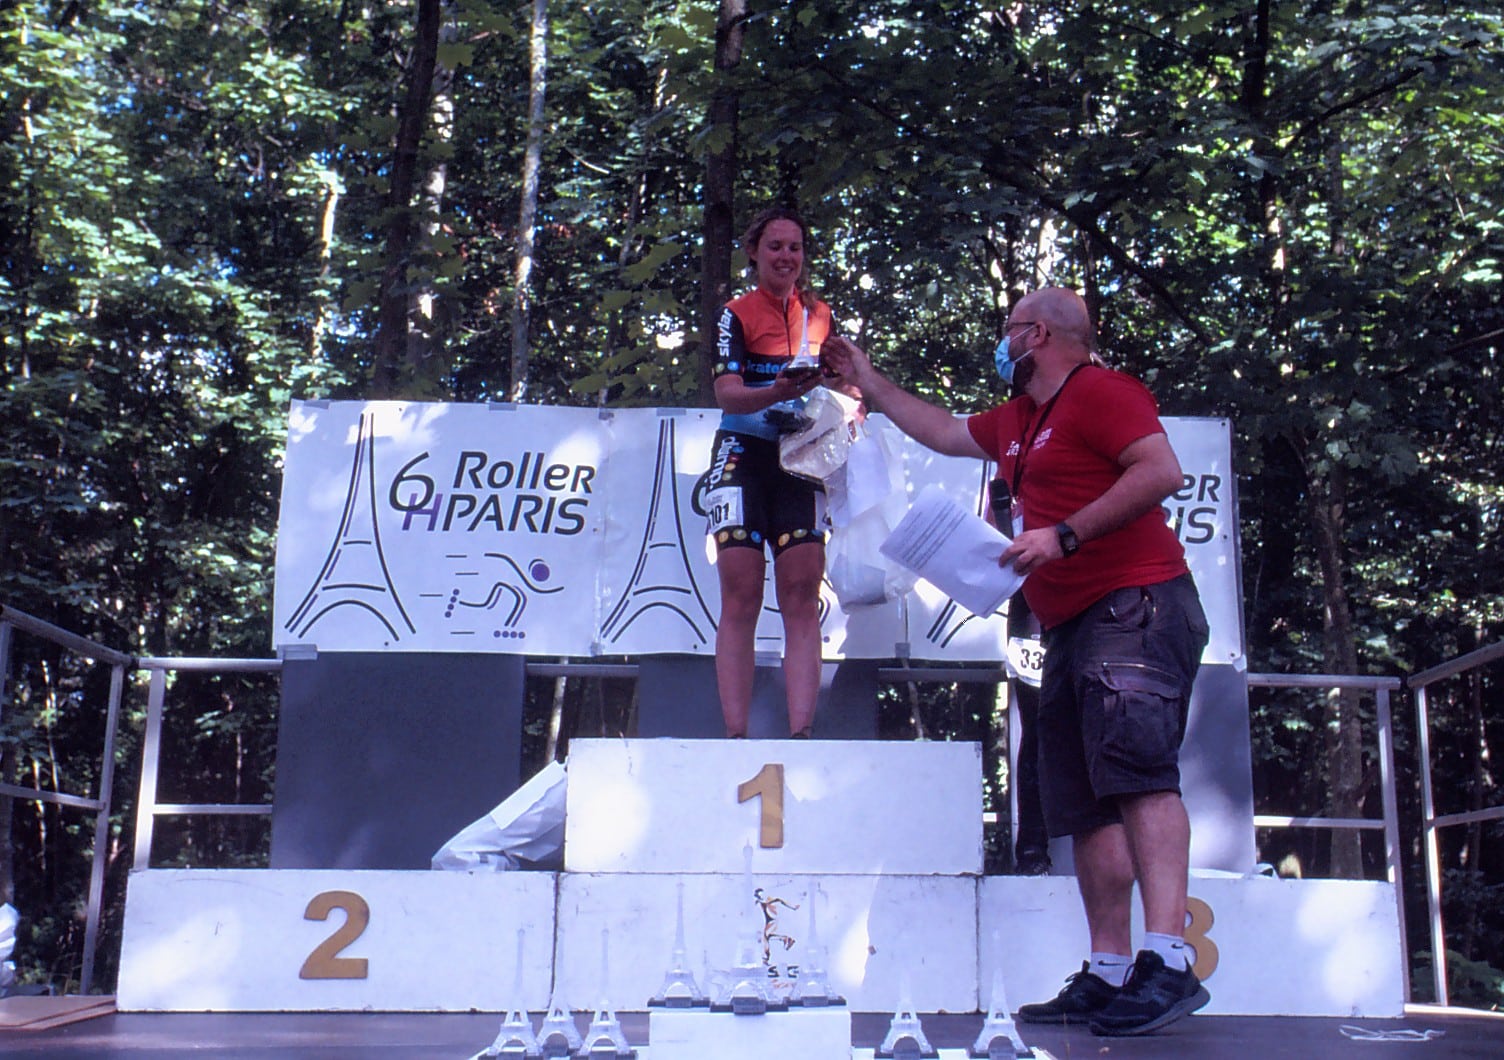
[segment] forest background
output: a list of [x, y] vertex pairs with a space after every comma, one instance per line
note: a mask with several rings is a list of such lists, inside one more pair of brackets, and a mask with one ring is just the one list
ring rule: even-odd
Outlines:
[[[1504, 217], [1504, 23], [1495, 4], [1327, 0], [969, 3], [947, 0], [493, 4], [477, 0], [13, 1], [0, 9], [0, 603], [137, 656], [267, 657], [281, 453], [290, 398], [369, 398], [665, 406], [709, 404], [710, 315], [742, 282], [735, 233], [757, 206], [792, 200], [811, 222], [813, 278], [841, 321], [897, 380], [960, 411], [997, 400], [990, 353], [1012, 303], [1046, 281], [1085, 292], [1109, 362], [1146, 380], [1167, 414], [1228, 417], [1235, 428], [1248, 659], [1253, 672], [1406, 675], [1500, 639], [1504, 616], [1500, 555]], [[102, 990], [112, 987], [146, 696], [134, 677], [126, 695], [109, 849], [94, 852], [88, 817], [60, 806], [0, 798], [0, 896], [22, 912], [16, 959], [23, 977], [61, 991], [77, 985], [88, 858], [107, 858]], [[1377, 815], [1374, 702], [1357, 695], [1262, 691], [1253, 698], [1255, 785], [1260, 813]], [[35, 790], [96, 791], [105, 675], [51, 645], [17, 636], [0, 706], [0, 780]], [[272, 798], [277, 692], [263, 678], [179, 678], [164, 746], [163, 799], [268, 802]], [[1452, 1000], [1498, 1008], [1504, 997], [1504, 844], [1496, 821], [1443, 834]], [[1498, 805], [1499, 671], [1494, 665], [1433, 692], [1431, 744], [1441, 813]], [[629, 682], [530, 682], [525, 776], [581, 734], [631, 731]], [[883, 694], [887, 736], [1000, 740], [1005, 718], [990, 687], [921, 685]], [[1381, 877], [1381, 836], [1260, 830], [1260, 854], [1286, 874]], [[218, 818], [159, 825], [154, 865], [264, 864], [264, 819]], [[1415, 724], [1402, 705], [1396, 735], [1415, 992], [1429, 991]], [[989, 866], [1006, 868], [1006, 836], [989, 836]], [[1006, 763], [990, 778], [992, 798], [1006, 798]]]

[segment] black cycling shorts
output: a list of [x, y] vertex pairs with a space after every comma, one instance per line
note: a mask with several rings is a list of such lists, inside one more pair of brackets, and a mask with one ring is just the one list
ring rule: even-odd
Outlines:
[[732, 431], [718, 430], [713, 440], [711, 465], [702, 497], [708, 520], [708, 532], [714, 536], [717, 550], [738, 547], [761, 548], [770, 544], [775, 557], [794, 545], [811, 542], [824, 543], [824, 493], [818, 485], [784, 471], [779, 462], [778, 442]]

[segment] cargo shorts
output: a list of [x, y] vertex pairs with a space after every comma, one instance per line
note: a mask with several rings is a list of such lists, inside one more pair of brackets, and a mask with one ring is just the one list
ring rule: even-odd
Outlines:
[[1040, 694], [1039, 759], [1042, 797], [1047, 828], [1052, 837], [1078, 834], [1121, 821], [1118, 797], [1180, 789], [1179, 750], [1185, 734], [1191, 690], [1208, 637], [1207, 622], [1193, 581], [1188, 573], [1160, 584], [1115, 589], [1071, 620], [1043, 633], [1045, 656]]

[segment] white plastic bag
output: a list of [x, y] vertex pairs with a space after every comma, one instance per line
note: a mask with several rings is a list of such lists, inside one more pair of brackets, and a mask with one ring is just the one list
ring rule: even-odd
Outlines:
[[833, 529], [826, 550], [826, 575], [843, 609], [881, 604], [899, 597], [913, 588], [916, 576], [880, 553], [879, 547], [906, 513], [908, 506], [902, 464], [882, 428], [866, 422], [857, 427], [840, 475], [826, 481], [828, 509]]
[[509, 870], [523, 868], [562, 868], [566, 794], [566, 771], [563, 765], [552, 761], [488, 814], [469, 825], [445, 843], [431, 858], [431, 868], [437, 870]]
[[19, 919], [19, 912], [8, 903], [0, 904], [0, 997], [5, 995], [16, 979], [14, 962], [8, 959], [14, 950]]

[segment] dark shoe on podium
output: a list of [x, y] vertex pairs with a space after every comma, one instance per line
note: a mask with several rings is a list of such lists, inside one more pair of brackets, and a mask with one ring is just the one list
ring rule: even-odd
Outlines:
[[1109, 1005], [1119, 995], [1119, 990], [1089, 970], [1089, 962], [1083, 961], [1081, 970], [1069, 976], [1065, 985], [1056, 997], [1046, 1002], [1021, 1005], [1017, 1013], [1018, 1022], [1040, 1024], [1084, 1024], [1089, 1022]]
[[1022, 847], [1018, 852], [1015, 863], [1014, 874], [1028, 876], [1040, 876], [1049, 874], [1053, 865], [1046, 847]]
[[1147, 950], [1139, 952], [1123, 988], [1114, 999], [1090, 1020], [1090, 1029], [1094, 1034], [1112, 1036], [1146, 1034], [1166, 1026], [1206, 1005], [1210, 999], [1210, 994], [1190, 969], [1176, 971], [1167, 967], [1159, 954]]

